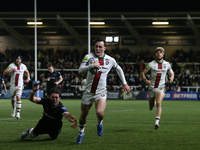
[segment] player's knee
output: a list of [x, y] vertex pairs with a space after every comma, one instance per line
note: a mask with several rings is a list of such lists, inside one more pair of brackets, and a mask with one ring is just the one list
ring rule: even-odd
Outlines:
[[98, 118], [102, 118], [102, 120], [105, 114], [103, 111], [97, 111], [96, 114], [98, 117]]
[[156, 102], [156, 107], [161, 107], [161, 102]]

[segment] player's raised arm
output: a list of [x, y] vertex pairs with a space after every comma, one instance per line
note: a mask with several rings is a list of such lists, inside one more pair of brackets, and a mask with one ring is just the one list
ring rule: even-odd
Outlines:
[[36, 82], [33, 86], [33, 90], [30, 94], [29, 96], [29, 100], [35, 103], [37, 103], [42, 99], [40, 98], [35, 96], [35, 94], [37, 91], [38, 89], [39, 91], [39, 81], [37, 84]]

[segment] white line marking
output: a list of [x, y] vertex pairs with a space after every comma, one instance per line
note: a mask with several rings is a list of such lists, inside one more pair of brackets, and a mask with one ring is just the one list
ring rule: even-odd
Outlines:
[[181, 106], [184, 107], [193, 107], [195, 105], [187, 105], [185, 106]]
[[15, 118], [4, 118], [0, 119], [1, 120], [8, 120], [17, 119]]
[[128, 110], [113, 110], [109, 112], [122, 112], [131, 111], [135, 111], [132, 109]]

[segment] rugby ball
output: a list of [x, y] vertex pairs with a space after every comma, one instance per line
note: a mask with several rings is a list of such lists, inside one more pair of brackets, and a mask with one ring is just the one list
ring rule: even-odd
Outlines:
[[[95, 60], [93, 57], [88, 60], [88, 65], [92, 64], [96, 61]], [[99, 71], [98, 70], [97, 68], [94, 68], [90, 70], [90, 73], [95, 74]]]

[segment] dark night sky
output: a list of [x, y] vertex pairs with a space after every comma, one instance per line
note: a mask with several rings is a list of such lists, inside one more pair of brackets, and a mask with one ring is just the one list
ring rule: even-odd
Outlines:
[[[197, 0], [193, 2], [193, 0], [187, 1], [189, 0], [181, 0], [183, 1], [177, 0], [144, 0], [90, 0], [91, 6], [91, 12], [183, 12], [200, 11], [199, 3], [198, 0]], [[37, 11], [40, 12], [87, 12], [88, 0], [37, 0]], [[34, 0], [1, 0], [0, 7], [0, 12], [30, 12], [34, 11]]]

